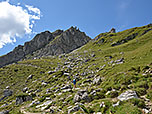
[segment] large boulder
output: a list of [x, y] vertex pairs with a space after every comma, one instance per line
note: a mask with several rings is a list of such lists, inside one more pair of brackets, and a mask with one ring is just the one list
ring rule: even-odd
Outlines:
[[91, 99], [88, 94], [88, 91], [86, 90], [79, 90], [75, 95], [73, 99], [74, 102], [81, 102], [79, 101], [84, 100], [86, 102], [90, 102], [91, 100]]
[[0, 114], [9, 114], [9, 111], [7, 110], [0, 112]]
[[30, 88], [26, 87], [21, 90], [24, 92], [25, 92]]
[[65, 86], [61, 88], [61, 90], [70, 89], [72, 89], [72, 86], [70, 85], [65, 85]]
[[45, 110], [48, 106], [49, 105], [53, 103], [51, 102], [53, 101], [49, 100], [47, 101], [42, 104], [36, 106], [36, 108], [41, 108], [41, 110]]
[[28, 76], [27, 79], [28, 80], [32, 79], [34, 75], [32, 75], [32, 74]]
[[5, 98], [6, 97], [7, 97], [12, 95], [13, 93], [13, 91], [9, 89], [5, 89], [3, 93]]
[[86, 91], [82, 96], [81, 99], [87, 102], [90, 102], [91, 100], [91, 99], [88, 95]]
[[21, 104], [24, 102], [28, 101], [32, 101], [32, 96], [28, 95], [20, 95], [16, 97], [16, 105], [20, 105]]
[[77, 94], [75, 94], [73, 101], [75, 102], [79, 102], [81, 100], [81, 96]]
[[93, 84], [97, 84], [98, 85], [102, 82], [100, 77], [99, 76], [95, 78], [94, 77]]
[[110, 31], [110, 33], [116, 33], [116, 29], [114, 28], [113, 27]]
[[72, 113], [80, 110], [80, 106], [78, 105], [77, 105], [72, 108], [68, 110], [68, 114], [71, 114]]
[[135, 91], [129, 90], [125, 92], [118, 96], [118, 99], [121, 101], [128, 100], [134, 98], [138, 98], [138, 97]]
[[37, 101], [37, 99], [35, 100], [31, 102], [33, 103], [29, 104], [29, 107], [31, 107], [31, 106], [40, 104], [40, 101]]

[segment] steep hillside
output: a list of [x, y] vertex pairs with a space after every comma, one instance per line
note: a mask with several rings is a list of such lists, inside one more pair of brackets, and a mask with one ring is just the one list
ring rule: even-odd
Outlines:
[[77, 29], [73, 27], [72, 27], [65, 31], [59, 30], [58, 30], [52, 33], [51, 33], [48, 31], [46, 31], [36, 35], [31, 41], [25, 43], [24, 46], [19, 45], [18, 47], [17, 47], [11, 52], [5, 55], [0, 57], [0, 67], [16, 62], [20, 60], [22, 60], [26, 58], [31, 58], [36, 57], [32, 55], [37, 55], [35, 56], [39, 58], [43, 56], [54, 55], [62, 54], [64, 53], [68, 53], [74, 50], [75, 49], [80, 47], [87, 43], [90, 39], [89, 37], [85, 35], [86, 34]]
[[[108, 32], [106, 33], [102, 33], [82, 47], [70, 53], [33, 59], [28, 59], [0, 68], [0, 111], [9, 111], [10, 114], [19, 114], [22, 112], [26, 114], [32, 113], [33, 114], [47, 113], [62, 114], [68, 114], [72, 113], [81, 114], [87, 113], [90, 114], [99, 112], [105, 114], [137, 114], [152, 113], [152, 25], [150, 24], [142, 27], [138, 27], [115, 33]], [[50, 45], [57, 41], [60, 42], [60, 40], [56, 38], [45, 47], [41, 49], [46, 55], [50, 51], [44, 50]], [[75, 89], [73, 86], [72, 81], [74, 78], [78, 81]], [[32, 54], [33, 57], [42, 56], [37, 50], [36, 52]], [[68, 29], [66, 34], [72, 34]], [[64, 34], [58, 36], [64, 38]]]

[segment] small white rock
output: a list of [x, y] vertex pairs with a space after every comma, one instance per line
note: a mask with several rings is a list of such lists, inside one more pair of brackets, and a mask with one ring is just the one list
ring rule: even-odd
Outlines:
[[149, 110], [145, 109], [142, 110], [147, 114], [148, 112], [149, 114]]

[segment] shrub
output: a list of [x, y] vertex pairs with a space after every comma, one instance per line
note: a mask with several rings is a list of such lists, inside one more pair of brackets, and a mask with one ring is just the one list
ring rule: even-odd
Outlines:
[[88, 108], [88, 112], [92, 114], [93, 112], [94, 114], [94, 112], [92, 108], [88, 107], [87, 110]]
[[135, 89], [137, 87], [144, 88], [148, 89], [148, 85], [146, 81], [140, 81], [134, 84]]
[[145, 88], [138, 88], [134, 89], [137, 93], [138, 96], [141, 96], [146, 94], [147, 93]]
[[151, 82], [149, 83], [148, 84], [149, 88], [152, 89], [152, 82]]
[[111, 91], [109, 95], [110, 98], [114, 98], [118, 96], [118, 92], [116, 91]]
[[43, 102], [46, 98], [47, 97], [42, 97], [38, 100], [41, 102]]
[[122, 85], [120, 90], [123, 91], [123, 90], [127, 90], [128, 88], [128, 86], [126, 85]]
[[96, 104], [92, 107], [92, 108], [94, 112], [100, 112], [101, 110], [100, 104], [98, 103]]
[[119, 90], [121, 87], [121, 85], [119, 84], [117, 84], [113, 86], [113, 89]]
[[101, 91], [102, 92], [99, 92], [97, 93], [100, 99], [105, 98], [105, 93]]
[[148, 90], [147, 95], [146, 97], [152, 101], [152, 90]]
[[135, 99], [131, 99], [130, 102], [135, 106], [139, 107], [140, 108], [144, 108], [145, 107], [145, 103], [144, 100], [140, 99], [139, 99], [133, 98]]
[[97, 92], [96, 95], [89, 95], [90, 99], [95, 100], [96, 99], [100, 99], [105, 98], [105, 96], [103, 92]]
[[17, 95], [15, 96], [17, 97], [23, 97], [30, 96], [26, 93], [21, 93]]
[[90, 114], [88, 109], [83, 105], [79, 105], [83, 110], [86, 114]]
[[111, 85], [108, 85], [104, 87], [105, 92], [106, 91], [108, 91], [112, 90], [112, 89]]

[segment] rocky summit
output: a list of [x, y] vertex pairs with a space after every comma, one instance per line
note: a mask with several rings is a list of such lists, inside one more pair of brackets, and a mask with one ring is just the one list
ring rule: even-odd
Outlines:
[[[52, 32], [46, 31], [36, 35], [31, 41], [27, 42], [22, 46], [21, 45], [17, 47], [11, 52], [6, 55], [0, 57], [0, 114], [152, 114], [152, 23], [141, 27], [137, 27], [118, 32], [113, 28], [108, 32], [102, 33], [98, 35], [93, 39], [91, 39], [78, 29], [74, 27], [72, 27], [65, 31], [59, 30]], [[73, 79], [76, 79], [76, 85], [73, 84]]]
[[85, 33], [80, 31], [79, 29], [72, 27], [71, 28], [65, 31], [61, 34], [56, 37], [55, 38], [54, 40], [45, 46], [35, 52], [34, 53], [35, 56], [39, 57], [51, 55], [57, 55], [65, 53], [66, 54], [82, 46], [90, 41], [91, 40], [88, 36], [87, 37]]
[[82, 32], [75, 27], [76, 28], [72, 27], [65, 31], [61, 30], [56, 30], [56, 31], [52, 33], [48, 31], [46, 31], [36, 35], [31, 41], [27, 42], [22, 46], [23, 45], [20, 45], [17, 47], [11, 52], [5, 55], [0, 57], [0, 67], [4, 66], [5, 65], [13, 63], [26, 58], [26, 56], [32, 56], [39, 57], [53, 55], [57, 55], [61, 54], [66, 53], [66, 54], [82, 46], [88, 42], [89, 42], [90, 38], [83, 32]]

